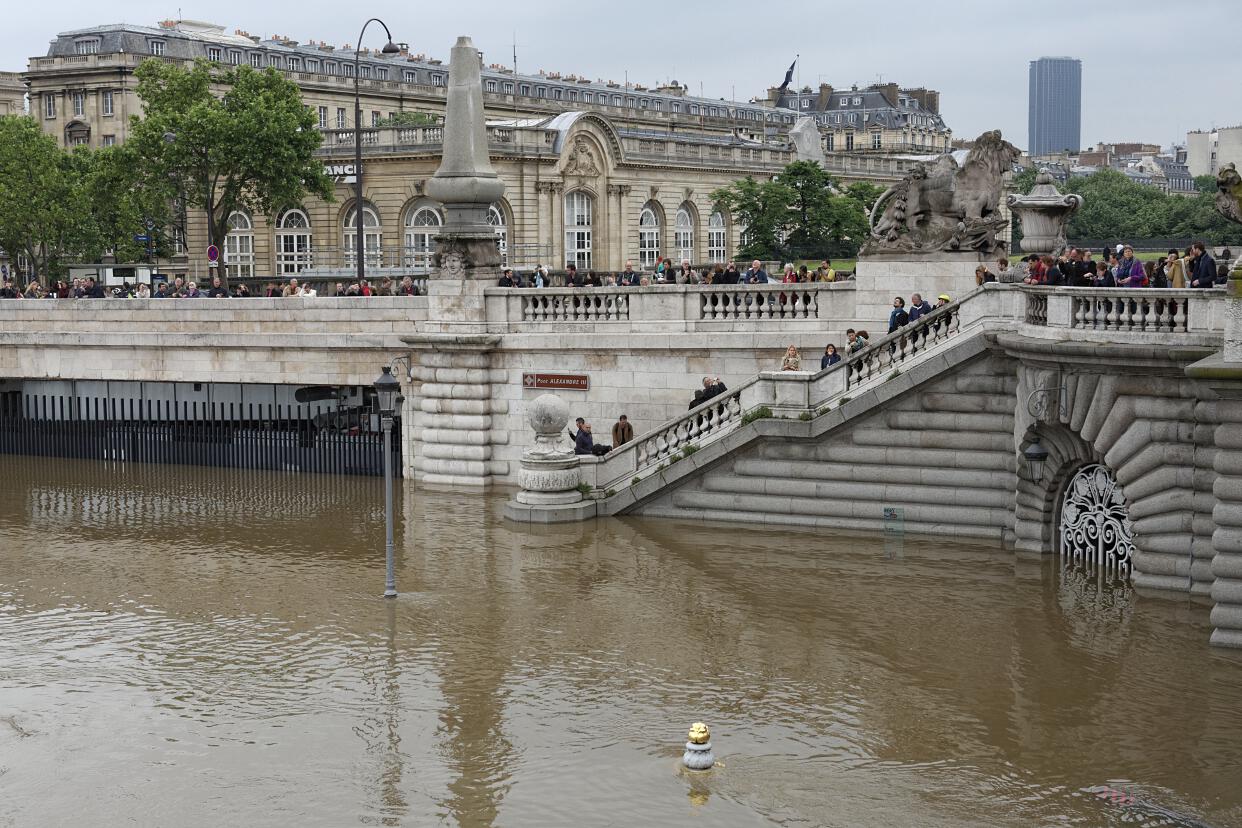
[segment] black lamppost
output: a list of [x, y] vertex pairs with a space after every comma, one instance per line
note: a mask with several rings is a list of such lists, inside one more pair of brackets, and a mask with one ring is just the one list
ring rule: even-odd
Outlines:
[[394, 565], [393, 515], [392, 429], [396, 405], [401, 389], [400, 383], [392, 374], [392, 366], [385, 366], [380, 376], [374, 383], [383, 436], [385, 490], [386, 564], [386, 585], [384, 597], [389, 598], [396, 597]]
[[388, 40], [381, 53], [386, 55], [399, 53], [400, 49], [392, 40], [390, 31], [384, 22], [377, 18], [370, 18], [363, 26], [356, 46], [354, 68], [355, 114], [355, 206], [357, 277], [360, 286], [365, 277], [364, 253], [363, 186], [362, 158], [361, 153], [362, 141], [361, 137], [362, 121], [359, 86], [361, 43], [367, 27], [373, 22], [379, 23], [385, 30]]

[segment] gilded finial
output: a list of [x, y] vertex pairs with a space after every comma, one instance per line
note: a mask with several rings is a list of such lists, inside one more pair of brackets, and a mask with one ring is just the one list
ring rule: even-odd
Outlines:
[[710, 739], [710, 732], [708, 726], [701, 722], [696, 722], [690, 727], [688, 735], [688, 741], [693, 744], [706, 744]]

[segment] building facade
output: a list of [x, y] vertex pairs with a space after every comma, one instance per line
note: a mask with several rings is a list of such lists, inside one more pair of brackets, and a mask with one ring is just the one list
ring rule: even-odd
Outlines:
[[1030, 62], [1029, 80], [1028, 152], [1033, 156], [1066, 151], [1078, 151], [1081, 147], [1081, 60], [1065, 57], [1044, 57]]
[[[360, 93], [364, 175], [363, 234], [369, 269], [397, 272], [425, 270], [443, 213], [422, 189], [439, 164], [448, 66], [402, 46], [400, 54], [386, 55], [275, 36], [266, 40], [206, 23], [167, 21], [151, 28], [126, 24], [75, 30], [57, 36], [46, 55], [31, 59], [27, 73], [31, 114], [64, 145], [109, 146], [126, 140], [131, 116], [142, 114], [132, 71], [144, 60], [157, 59], [187, 65], [198, 59], [226, 67], [244, 65], [280, 71], [298, 86], [324, 137], [319, 153], [337, 182], [334, 202], [312, 199], [271, 216], [235, 214], [223, 246], [230, 276], [259, 278], [304, 273], [345, 276], [356, 263], [356, 218], [353, 200], [354, 89]], [[742, 229], [713, 204], [710, 193], [744, 176], [768, 179], [797, 157], [788, 134], [800, 113], [765, 102], [740, 103], [692, 96], [676, 82], [652, 88], [555, 73], [518, 74], [506, 66], [484, 64], [482, 78], [491, 160], [506, 185], [505, 200], [492, 206], [492, 218], [504, 256], [514, 266], [550, 265], [555, 270], [571, 260], [588, 269], [619, 270], [627, 260], [648, 267], [661, 255], [709, 265], [735, 256]], [[851, 106], [835, 101], [818, 115], [829, 171], [846, 180], [893, 181], [905, 175], [922, 153], [942, 152], [943, 120], [892, 122], [893, 142], [874, 147], [864, 125], [878, 123], [874, 90], [854, 96], [874, 108], [856, 126], [833, 120]], [[190, 215], [184, 234], [184, 256], [174, 263], [191, 275], [205, 276], [206, 223]], [[908, 117], [927, 117], [913, 97], [902, 92]]]
[[1242, 164], [1242, 125], [1205, 131], [1188, 132], [1186, 146], [1186, 161], [1190, 174], [1195, 177], [1206, 175], [1215, 176], [1223, 165], [1229, 163]]
[[20, 74], [11, 72], [0, 72], [0, 117], [25, 114], [25, 85]]
[[940, 153], [952, 149], [952, 133], [939, 113], [939, 92], [923, 88], [902, 88], [893, 82], [860, 88], [838, 89], [823, 83], [814, 92], [808, 85], [796, 91], [773, 87], [768, 90], [768, 101], [772, 106], [813, 118], [820, 128], [825, 153], [862, 151], [871, 152]]

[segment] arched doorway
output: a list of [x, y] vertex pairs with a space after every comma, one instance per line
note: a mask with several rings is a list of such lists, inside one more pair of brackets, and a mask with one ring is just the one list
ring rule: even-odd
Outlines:
[[1121, 580], [1128, 580], [1131, 570], [1134, 550], [1132, 525], [1128, 515], [1128, 505], [1123, 492], [1112, 472], [1104, 465], [1095, 463], [1082, 466], [1069, 479], [1061, 497], [1059, 527], [1059, 549], [1061, 557], [1069, 562], [1080, 563], [1089, 568], [1099, 567]]

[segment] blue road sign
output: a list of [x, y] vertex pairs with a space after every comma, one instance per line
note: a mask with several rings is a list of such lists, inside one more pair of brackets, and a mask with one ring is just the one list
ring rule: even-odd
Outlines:
[[133, 237], [135, 242], [144, 243], [150, 241], [150, 237], [144, 234], [140, 234]]

